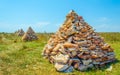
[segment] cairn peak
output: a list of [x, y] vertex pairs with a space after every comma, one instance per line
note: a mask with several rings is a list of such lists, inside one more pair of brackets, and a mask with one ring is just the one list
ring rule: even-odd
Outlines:
[[[67, 14], [66, 19], [64, 23], [66, 23], [70, 22], [68, 23], [72, 22], [74, 23], [76, 21], [80, 21], [82, 24], [84, 20], [82, 16], [80, 16], [73, 10], [72, 10]], [[70, 24], [68, 24], [68, 25], [69, 25]]]
[[71, 13], [76, 12], [74, 10], [70, 10], [69, 13]]
[[67, 15], [66, 17], [68, 18], [72, 17], [73, 18], [78, 17], [78, 14], [73, 10], [71, 10]]
[[27, 33], [31, 33], [34, 34], [35, 33], [33, 29], [30, 27], [29, 27], [27, 31]]

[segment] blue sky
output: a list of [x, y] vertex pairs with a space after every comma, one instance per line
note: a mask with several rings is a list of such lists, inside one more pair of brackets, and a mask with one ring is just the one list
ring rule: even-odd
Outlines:
[[56, 32], [58, 29], [63, 23], [68, 12], [72, 9], [77, 13], [82, 16], [83, 16], [84, 20], [95, 29], [96, 29], [97, 32], [120, 32], [120, 0], [0, 0], [0, 32], [13, 32], [17, 30], [18, 29], [22, 28], [26, 31], [29, 26], [30, 26], [37, 32], [45, 32], [43, 31], [50, 32]]

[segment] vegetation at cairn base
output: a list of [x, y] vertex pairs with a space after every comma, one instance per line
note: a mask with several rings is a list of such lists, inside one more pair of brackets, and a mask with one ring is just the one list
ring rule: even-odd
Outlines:
[[[49, 63], [46, 59], [44, 59], [41, 55], [43, 48], [49, 39], [52, 33], [38, 33], [37, 35], [39, 39], [35, 41], [29, 42], [22, 42], [21, 37], [19, 37], [12, 33], [0, 33], [0, 75], [66, 75], [66, 73], [61, 73], [56, 71], [53, 65]], [[120, 75], [119, 68], [120, 64], [119, 59], [120, 61], [120, 33], [99, 33], [103, 38], [104, 36], [105, 42], [106, 42], [110, 44], [114, 49], [115, 55], [116, 53], [116, 57], [118, 60], [118, 62], [114, 64], [115, 63], [111, 64], [113, 68], [112, 71], [109, 72], [104, 69], [95, 70], [95, 69], [85, 72], [80, 72], [75, 70], [74, 72], [68, 74], [71, 75]]]

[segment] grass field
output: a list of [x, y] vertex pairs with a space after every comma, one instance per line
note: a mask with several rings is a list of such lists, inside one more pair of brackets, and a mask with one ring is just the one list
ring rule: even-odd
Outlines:
[[118, 60], [119, 61], [113, 64], [112, 65], [113, 68], [112, 71], [107, 71], [104, 69], [95, 70], [95, 69], [88, 71], [84, 72], [80, 72], [75, 70], [74, 72], [70, 73], [63, 73], [57, 72], [52, 64], [51, 64], [45, 59], [41, 56], [42, 50], [44, 46], [47, 42], [50, 37], [51, 34], [44, 33], [44, 34], [41, 33], [37, 34], [39, 38], [39, 40], [30, 42], [23, 42], [21, 41], [21, 37], [16, 36], [15, 34], [5, 33], [0, 33], [0, 75], [120, 75], [120, 69], [119, 71], [120, 61], [119, 63], [120, 57], [120, 33], [100, 33], [100, 35], [104, 37], [106, 42], [110, 44], [114, 49], [115, 55], [116, 53], [116, 57]]

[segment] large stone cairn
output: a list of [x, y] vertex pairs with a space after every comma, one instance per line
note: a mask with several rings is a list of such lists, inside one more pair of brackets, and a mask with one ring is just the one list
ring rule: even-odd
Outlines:
[[18, 36], [23, 36], [25, 32], [24, 33], [23, 29], [21, 29], [15, 32], [17, 35]]
[[94, 31], [91, 26], [90, 26], [83, 20], [82, 16], [78, 16], [73, 10], [66, 16], [66, 21], [64, 23], [56, 33], [56, 34], [52, 36], [49, 40], [47, 44], [44, 48], [43, 53], [42, 55], [50, 61], [55, 67], [57, 71], [64, 72], [70, 72], [74, 69], [81, 71], [85, 71], [89, 68], [96, 68], [96, 66], [101, 67], [102, 65], [102, 67], [111, 62], [115, 61], [115, 55], [113, 51], [113, 50], [109, 44], [104, 42], [104, 40], [98, 33], [94, 32]]
[[31, 27], [29, 27], [26, 33], [23, 35], [22, 40], [25, 41], [31, 41], [39, 39], [38, 38], [35, 33]]

